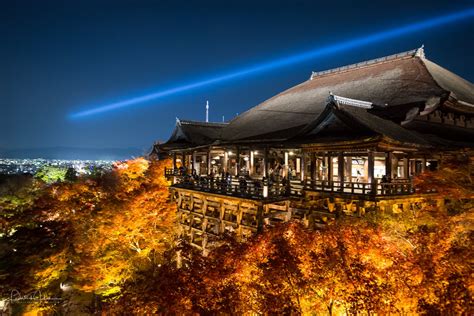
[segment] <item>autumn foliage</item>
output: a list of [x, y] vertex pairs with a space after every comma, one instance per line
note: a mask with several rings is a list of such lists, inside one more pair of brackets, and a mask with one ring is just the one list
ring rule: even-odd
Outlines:
[[[34, 179], [29, 179], [18, 189], [14, 188], [0, 200], [2, 210], [1, 225], [1, 256], [0, 275], [4, 277], [0, 286], [2, 297], [8, 297], [13, 289], [22, 293], [29, 293], [40, 290], [43, 295], [64, 297], [64, 289], [93, 293], [103, 299], [118, 294], [124, 282], [133, 278], [137, 271], [150, 269], [160, 264], [163, 259], [162, 253], [172, 246], [175, 226], [175, 205], [169, 202], [167, 184], [162, 175], [163, 168], [170, 162], [150, 162], [140, 158], [116, 164], [112, 172], [81, 178], [74, 182], [63, 182], [50, 185]], [[6, 187], [12, 186], [6, 183]]]
[[[125, 286], [123, 295], [113, 306], [114, 311], [122, 310], [138, 314], [194, 314], [330, 314], [334, 315], [368, 313], [389, 314], [460, 314], [472, 311], [471, 295], [473, 282], [471, 272], [473, 257], [471, 253], [473, 215], [463, 214], [449, 218], [442, 216], [427, 226], [422, 223], [422, 217], [410, 220], [410, 229], [403, 232], [399, 230], [399, 224], [391, 219], [372, 218], [368, 220], [350, 218], [331, 224], [321, 231], [309, 231], [299, 223], [291, 222], [267, 229], [260, 235], [243, 244], [232, 242], [215, 250], [207, 257], [192, 255], [185, 266], [178, 270], [174, 264], [168, 264], [153, 273], [145, 272], [135, 281]], [[377, 224], [382, 220], [384, 225]]]
[[[427, 172], [416, 180], [417, 187], [424, 189], [437, 187], [433, 197], [444, 196], [447, 203], [443, 208], [435, 203], [425, 203], [422, 208], [399, 214], [368, 213], [363, 217], [344, 217], [319, 230], [309, 230], [297, 221], [263, 228], [263, 232], [244, 242], [238, 242], [230, 236], [222, 236], [221, 245], [205, 257], [176, 236], [175, 204], [169, 200], [168, 184], [163, 176], [163, 169], [170, 161], [149, 161], [140, 158], [127, 162], [117, 163], [113, 171], [69, 182], [46, 184], [34, 179], [8, 180], [2, 184], [0, 256], [0, 288], [2, 297], [8, 297], [12, 288], [26, 293], [40, 289], [43, 294], [62, 297], [66, 301], [78, 301], [78, 292], [92, 295], [86, 304], [88, 313], [138, 315], [161, 314], [297, 314], [320, 315], [363, 314], [405, 314], [450, 315], [473, 314], [472, 294], [474, 289], [473, 271], [474, 259], [472, 252], [474, 217], [472, 201], [471, 163], [451, 161], [435, 172]], [[36, 307], [49, 311], [71, 312], [62, 305], [49, 302]], [[177, 257], [182, 258], [182, 265], [177, 265]]]

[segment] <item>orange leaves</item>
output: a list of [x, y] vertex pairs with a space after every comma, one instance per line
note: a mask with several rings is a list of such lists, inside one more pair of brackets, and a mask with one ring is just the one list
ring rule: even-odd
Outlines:
[[[77, 218], [76, 227], [75, 244], [81, 245], [82, 251], [78, 264], [81, 272], [76, 274], [84, 289], [94, 289], [104, 295], [110, 295], [118, 293], [122, 284], [131, 278], [138, 271], [160, 262], [161, 254], [172, 245], [174, 233], [175, 205], [167, 201], [168, 195], [167, 187], [156, 185], [156, 180], [151, 178], [152, 173], [148, 172], [150, 164], [145, 159], [141, 158], [117, 164], [115, 171], [118, 175], [119, 180], [110, 197], [100, 200], [96, 207], [98, 211], [88, 214], [88, 217]], [[83, 265], [81, 261], [82, 256], [89, 258]]]
[[474, 157], [466, 155], [447, 158], [442, 163], [439, 169], [435, 171], [427, 171], [414, 178], [414, 185], [417, 190], [421, 192], [438, 192], [440, 195], [455, 199], [462, 198], [474, 198]]
[[[169, 275], [161, 275], [164, 279], [177, 277], [180, 281], [176, 288], [167, 288], [166, 293], [173, 293], [168, 303], [158, 298], [165, 293], [157, 291], [154, 297], [165, 310], [175, 308], [177, 302], [188, 302], [176, 313], [193, 313], [281, 314], [290, 313], [300, 314], [349, 313], [398, 313], [413, 314], [423, 311], [447, 312], [452, 308], [457, 311], [466, 311], [466, 300], [453, 298], [449, 288], [461, 295], [469, 288], [469, 269], [472, 256], [467, 252], [472, 241], [462, 232], [467, 226], [469, 216], [437, 217], [439, 212], [433, 212], [429, 229], [423, 228], [423, 221], [418, 220], [408, 225], [396, 225], [382, 217], [375, 223], [366, 219], [350, 218], [340, 220], [319, 231], [310, 231], [294, 221], [270, 229], [242, 244], [225, 245], [215, 250], [206, 258], [191, 256], [183, 269], [174, 271]], [[464, 228], [459, 228], [461, 222]]]
[[141, 157], [123, 162], [118, 162], [114, 163], [114, 168], [118, 173], [120, 177], [127, 179], [137, 179], [143, 177], [147, 169], [148, 169], [149, 161]]
[[[36, 281], [35, 286], [43, 292], [55, 293], [59, 288], [57, 283], [66, 278], [74, 288], [107, 296], [119, 293], [124, 283], [134, 278], [137, 272], [155, 267], [163, 262], [163, 253], [173, 245], [175, 228], [175, 214], [176, 206], [168, 200], [167, 182], [164, 178], [162, 166], [171, 162], [160, 161], [151, 163], [141, 157], [133, 160], [117, 163], [111, 172], [80, 178], [73, 182], [63, 182], [40, 188], [38, 196], [24, 213], [18, 212], [19, 217], [9, 220], [14, 225], [16, 221], [28, 227], [37, 227], [44, 235], [36, 237], [37, 233], [31, 229], [31, 236], [21, 236], [22, 242], [41, 243], [40, 249], [29, 249], [36, 255], [27, 257], [29, 264], [28, 269]], [[34, 284], [24, 284], [28, 287]]]
[[[30, 271], [38, 287], [58, 291], [58, 283], [66, 278], [73, 287], [118, 299], [109, 303], [119, 314], [309, 314], [430, 313], [434, 314], [467, 313], [474, 286], [472, 271], [474, 260], [472, 252], [474, 215], [467, 200], [457, 212], [447, 212], [433, 203], [426, 203], [413, 213], [394, 216], [368, 213], [364, 218], [346, 217], [330, 223], [322, 230], [310, 231], [296, 221], [269, 228], [243, 244], [223, 237], [222, 244], [205, 258], [183, 245], [178, 254], [171, 250], [175, 245], [176, 205], [168, 199], [167, 182], [163, 175], [164, 166], [170, 166], [170, 161], [147, 161], [136, 159], [118, 164], [113, 172], [97, 177], [53, 185], [30, 201], [17, 203], [22, 210], [10, 225], [28, 220], [27, 226], [37, 229], [29, 231], [25, 228], [11, 239], [22, 253], [28, 247], [34, 247], [35, 255], [15, 258], [17, 264], [31, 263], [29, 270], [22, 266], [21, 271]], [[468, 175], [461, 177], [456, 169], [443, 169], [448, 176], [429, 174], [424, 181], [437, 181], [445, 185], [458, 179], [462, 185], [452, 185], [456, 193], [464, 192], [461, 201], [471, 194]], [[176, 269], [177, 256], [182, 257], [183, 267]]]

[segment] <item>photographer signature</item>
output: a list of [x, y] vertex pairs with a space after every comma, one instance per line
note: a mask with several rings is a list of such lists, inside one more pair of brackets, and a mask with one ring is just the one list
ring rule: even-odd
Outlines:
[[34, 301], [58, 301], [63, 300], [60, 298], [52, 297], [48, 297], [43, 295], [40, 290], [35, 291], [27, 294], [23, 294], [19, 291], [15, 289], [11, 291], [10, 296], [10, 301], [13, 302]]

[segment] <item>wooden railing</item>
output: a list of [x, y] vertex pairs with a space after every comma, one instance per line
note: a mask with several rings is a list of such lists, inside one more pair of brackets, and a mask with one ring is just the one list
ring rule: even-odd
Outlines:
[[183, 174], [183, 170], [175, 169], [165, 168], [165, 177], [176, 177], [175, 187], [179, 187], [220, 194], [252, 198], [271, 198], [287, 196], [301, 196], [305, 190], [351, 194], [360, 195], [378, 195], [382, 196], [391, 195], [403, 195], [415, 193], [410, 180], [401, 179], [393, 180], [388, 183], [382, 183], [348, 182], [321, 180], [308, 180], [302, 181], [298, 180], [286, 181], [281, 182], [268, 180], [254, 179], [247, 177], [242, 177], [238, 178], [234, 177], [214, 177]]
[[180, 176], [183, 172], [183, 171], [179, 169], [167, 168], [165, 166], [164, 173], [165, 177], [168, 178], [174, 176]]
[[346, 193], [367, 195], [368, 194], [372, 194], [373, 192], [372, 184], [368, 183], [356, 182], [344, 182], [338, 181], [316, 180], [307, 180], [304, 184], [307, 189], [315, 191], [340, 192]]
[[412, 181], [410, 180], [393, 180], [393, 182], [387, 183], [381, 183], [377, 185], [377, 194], [384, 195], [400, 195], [411, 194], [415, 192]]
[[177, 178], [177, 182], [174, 187], [186, 188], [206, 192], [250, 198], [270, 198], [281, 197], [290, 195], [290, 186], [286, 186], [280, 183], [274, 183], [257, 179], [243, 179], [245, 178], [235, 179], [216, 177], [202, 177], [182, 176]]
[[316, 191], [331, 192], [336, 192], [352, 194], [373, 195], [402, 195], [415, 193], [411, 181], [407, 179], [408, 180], [394, 180], [388, 183], [378, 183], [348, 182], [320, 180], [309, 180], [302, 182], [305, 189]]

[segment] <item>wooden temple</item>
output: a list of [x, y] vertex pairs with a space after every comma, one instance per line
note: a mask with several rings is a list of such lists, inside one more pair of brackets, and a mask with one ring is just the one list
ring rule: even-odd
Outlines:
[[169, 156], [173, 158], [173, 168], [164, 171], [171, 183], [170, 190], [177, 204], [181, 232], [195, 246], [203, 250], [209, 248], [216, 236], [227, 232], [235, 233], [238, 238], [244, 238], [275, 222], [298, 218], [312, 228], [339, 216], [364, 214], [369, 211], [402, 212], [428, 203], [429, 192], [420, 192], [412, 183], [412, 178], [428, 169], [433, 170], [443, 163], [445, 157], [458, 154], [471, 155], [474, 143], [474, 85], [425, 58], [423, 47], [415, 50], [321, 72], [313, 72], [308, 80], [277, 95], [236, 117], [228, 123], [215, 123], [177, 120], [172, 136], [166, 143], [155, 146], [152, 152], [160, 157]]

